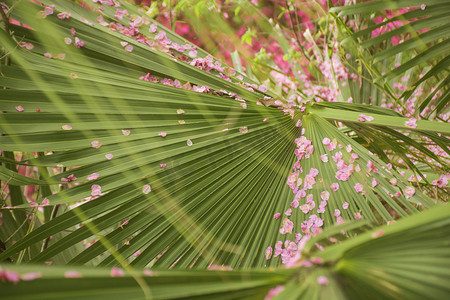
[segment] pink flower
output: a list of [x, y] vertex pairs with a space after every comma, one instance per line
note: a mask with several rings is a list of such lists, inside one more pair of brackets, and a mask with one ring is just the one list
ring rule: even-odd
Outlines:
[[333, 157], [332, 155], [333, 160], [337, 163], [341, 161], [342, 159], [342, 152], [338, 151]]
[[326, 154], [322, 155], [321, 154], [320, 158], [322, 162], [328, 162], [328, 155]]
[[95, 180], [99, 178], [99, 174], [95, 173], [93, 173], [87, 176], [87, 180]]
[[322, 142], [324, 145], [329, 145], [331, 142], [332, 141], [328, 138], [324, 138]]
[[302, 237], [302, 234], [300, 233], [296, 233], [295, 236], [295, 243], [297, 243], [297, 245]]
[[363, 191], [363, 185], [360, 183], [356, 183], [354, 187], [355, 191], [359, 193]]
[[395, 186], [397, 185], [397, 179], [396, 178], [392, 178], [391, 180], [390, 178], [390, 183]]
[[151, 187], [148, 183], [147, 185], [144, 185], [142, 189], [142, 192], [145, 194], [149, 194], [151, 191]]
[[45, 7], [44, 11], [41, 11], [41, 14], [44, 18], [49, 15], [52, 15], [54, 12], [52, 7]]
[[432, 181], [432, 185], [438, 186], [442, 188], [443, 187], [447, 186], [448, 184], [448, 179], [447, 175], [443, 174], [445, 175], [441, 175], [439, 179], [437, 180]]
[[75, 181], [78, 179], [73, 175], [75, 174], [72, 174], [70, 175], [66, 178], [61, 178], [61, 181], [64, 182], [70, 182]]
[[110, 160], [115, 156], [113, 154], [109, 153], [105, 155], [105, 158], [109, 160]]
[[18, 106], [16, 106], [16, 110], [19, 112], [23, 112], [24, 110], [24, 108], [20, 105]]
[[319, 276], [317, 279], [318, 284], [321, 285], [328, 285], [329, 281], [328, 281], [327, 277], [323, 276]]
[[292, 233], [293, 227], [294, 225], [292, 221], [285, 217], [283, 220], [282, 226], [280, 228], [279, 233], [283, 235], [288, 233]]
[[32, 43], [20, 42], [19, 42], [19, 46], [23, 48], [26, 48], [27, 50], [31, 50], [35, 47], [34, 46]]
[[373, 121], [374, 119], [373, 117], [362, 114], [359, 115], [360, 118], [357, 120], [361, 122], [369, 121]]
[[62, 128], [64, 130], [72, 130], [72, 126], [70, 125], [63, 125]]
[[271, 289], [265, 297], [264, 300], [269, 300], [273, 298], [279, 294], [284, 290], [284, 286], [280, 285], [273, 288]]
[[151, 270], [147, 269], [145, 269], [144, 272], [145, 275], [150, 277], [154, 276], [153, 272]]
[[60, 20], [69, 19], [71, 16], [72, 15], [68, 12], [62, 12], [64, 13], [57, 14], [57, 16]]
[[371, 183], [372, 187], [376, 187], [379, 183], [375, 178], [372, 178], [372, 182]]
[[273, 251], [272, 247], [270, 246], [268, 246], [265, 252], [265, 256], [267, 260], [271, 258]]
[[190, 50], [188, 55], [193, 58], [197, 57], [198, 53], [195, 47]]
[[335, 209], [334, 215], [335, 217], [339, 217], [341, 213], [339, 209]]
[[301, 205], [300, 208], [304, 214], [307, 214], [310, 210], [310, 209], [309, 205], [305, 204], [303, 205]]
[[349, 205], [349, 203], [345, 202], [344, 202], [342, 206], [342, 207], [344, 210], [348, 209]]
[[413, 118], [410, 118], [409, 120], [404, 123], [404, 125], [409, 127], [412, 128], [417, 128], [417, 124], [416, 123], [417, 119]]
[[122, 269], [115, 267], [112, 268], [110, 273], [111, 277], [123, 277], [124, 275], [124, 271]]
[[166, 135], [166, 132], [159, 132], [158, 135], [162, 137], [166, 137], [167, 133]]
[[99, 196], [101, 193], [101, 187], [102, 186], [95, 184], [91, 186], [91, 196], [96, 197], [94, 196]]
[[367, 166], [369, 173], [373, 171], [375, 173], [379, 173], [378, 169], [375, 166], [371, 160], [370, 159], [367, 163]]
[[332, 183], [330, 186], [331, 190], [336, 191], [339, 189], [339, 184], [337, 183]]
[[358, 220], [362, 218], [361, 214], [362, 213], [358, 212], [354, 214], [355, 219]]
[[379, 230], [375, 232], [372, 234], [373, 239], [374, 238], [377, 238], [382, 236], [384, 235], [384, 231], [383, 230]]
[[131, 132], [130, 130], [123, 130], [122, 128], [122, 131], [123, 135], [128, 136], [132, 133]]
[[322, 200], [327, 201], [329, 199], [330, 195], [330, 194], [329, 192], [325, 190], [326, 191], [321, 192], [320, 195], [322, 199]]
[[126, 10], [122, 10], [124, 11], [117, 9], [115, 14], [115, 18], [119, 19], [120, 21], [123, 17], [128, 15], [128, 11]]
[[152, 23], [149, 27], [149, 32], [151, 33], [155, 33], [157, 30], [157, 23]]
[[347, 152], [351, 152], [352, 151], [352, 147], [350, 143], [349, 145], [346, 146], [346, 150]]
[[422, 9], [420, 10], [425, 10], [426, 9], [426, 5], [425, 4], [421, 4], [420, 8]]
[[20, 281], [20, 277], [19, 273], [16, 272], [11, 270], [7, 270], [3, 271], [0, 268], [0, 277], [8, 282], [12, 282], [15, 284], [16, 284]]
[[310, 176], [315, 177], [319, 174], [319, 173], [318, 169], [314, 168], [311, 168], [309, 174]]
[[404, 189], [404, 193], [407, 199], [412, 197], [413, 195], [414, 197], [415, 192], [415, 188], [411, 186], [409, 186]]
[[96, 149], [100, 148], [102, 145], [102, 143], [98, 141], [92, 141], [91, 144], [92, 147]]
[[248, 131], [248, 127], [244, 126], [246, 127], [243, 127], [239, 128], [239, 131], [242, 133], [247, 133]]
[[165, 169], [167, 165], [168, 164], [163, 164], [165, 163], [161, 164], [160, 163], [160, 167]]
[[29, 272], [31, 273], [26, 273], [21, 276], [22, 280], [27, 281], [35, 280], [36, 279], [42, 277], [42, 274], [39, 272]]
[[131, 45], [126, 45], [124, 49], [128, 52], [132, 52], [134, 49], [135, 48]]
[[350, 157], [350, 158], [349, 162], [352, 163], [357, 159], [359, 158], [359, 155], [355, 153], [352, 153]]
[[313, 186], [316, 182], [314, 178], [314, 177], [309, 174], [305, 176], [304, 184], [304, 188], [307, 189], [305, 190], [312, 189]]
[[292, 209], [289, 208], [284, 214], [287, 216], [291, 216], [292, 213]]
[[64, 273], [64, 277], [67, 278], [81, 278], [82, 276], [82, 274], [76, 271], [67, 271]]
[[281, 213], [277, 213], [275, 214], [274, 214], [273, 218], [276, 219], [278, 219], [281, 215]]

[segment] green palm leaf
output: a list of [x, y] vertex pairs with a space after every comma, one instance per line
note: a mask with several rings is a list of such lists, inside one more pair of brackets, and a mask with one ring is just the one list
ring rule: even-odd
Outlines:
[[[433, 88], [433, 95], [440, 92], [441, 96], [425, 98], [417, 107], [416, 114], [427, 118], [445, 113], [448, 108], [448, 90], [449, 60], [450, 46], [448, 37], [450, 33], [448, 15], [450, 8], [448, 1], [425, 1], [379, 0], [354, 5], [332, 8], [329, 12], [338, 13], [338, 16], [363, 15], [376, 13], [383, 17], [383, 10], [405, 8], [406, 11], [376, 24], [371, 23], [366, 29], [354, 31], [345, 25], [345, 29], [360, 46], [373, 55], [363, 55], [365, 60], [370, 64], [370, 69], [374, 68], [371, 75], [381, 85], [392, 85], [392, 80], [400, 76], [411, 75], [413, 81], [399, 98], [405, 102], [412, 97], [417, 88], [424, 87], [426, 83]], [[374, 37], [373, 32], [391, 24], [395, 24], [393, 29], [378, 35]], [[393, 45], [390, 40], [399, 36], [407, 36], [401, 43]], [[427, 112], [424, 108], [433, 104], [438, 108]], [[392, 66], [391, 61], [397, 61], [399, 65]], [[414, 74], [421, 74], [420, 78]]]
[[[447, 237], [450, 229], [450, 210], [448, 206], [438, 206], [427, 211], [407, 217], [393, 224], [374, 228], [369, 231], [335, 244], [330, 244], [330, 238], [342, 238], [341, 230], [351, 232], [368, 222], [352, 222], [329, 228], [308, 242], [304, 249], [302, 261], [315, 259], [316, 263], [311, 266], [277, 270], [191, 271], [142, 270], [130, 269], [124, 271], [100, 268], [93, 268], [66, 266], [26, 266], [3, 264], [2, 271], [16, 272], [17, 279], [23, 278], [16, 285], [10, 282], [2, 283], [2, 296], [6, 299], [72, 299], [76, 298], [95, 299], [102, 297], [115, 298], [180, 299], [262, 299], [272, 287], [277, 286], [278, 294], [274, 299], [357, 299], [362, 297], [369, 299], [442, 299], [450, 293], [448, 282], [450, 259]], [[323, 252], [316, 249], [317, 242], [326, 247]], [[326, 281], [322, 281], [318, 281], [322, 275]], [[111, 278], [112, 274], [123, 276]]]
[[[48, 261], [59, 255], [72, 264], [93, 264], [105, 266], [127, 263], [142, 267], [150, 265], [163, 268], [205, 268], [211, 264], [227, 265], [237, 268], [279, 266], [279, 259], [265, 260], [264, 249], [282, 239], [295, 239], [294, 233], [300, 232], [300, 224], [316, 212], [304, 213], [296, 209], [291, 218], [297, 230], [284, 236], [279, 231], [282, 219], [273, 220], [274, 213], [287, 211], [294, 196], [286, 183], [296, 159], [294, 140], [302, 134], [295, 124], [301, 117], [306, 136], [316, 148], [310, 159], [300, 162], [306, 174], [314, 167], [319, 171], [318, 183], [309, 192], [318, 205], [322, 191], [329, 191], [332, 196], [322, 216], [326, 228], [338, 221], [333, 215], [346, 201], [350, 207], [342, 212], [344, 220], [353, 220], [358, 213], [371, 222], [384, 223], [398, 217], [417, 212], [416, 204], [432, 207], [436, 202], [419, 191], [407, 199], [404, 191], [409, 183], [395, 172], [385, 169], [385, 164], [354, 139], [346, 135], [326, 119], [340, 120], [313, 106], [304, 113], [296, 112], [293, 119], [273, 108], [256, 105], [256, 101], [267, 94], [246, 86], [234, 76], [229, 83], [212, 72], [206, 72], [98, 24], [97, 13], [83, 10], [69, 1], [55, 1], [57, 8], [73, 15], [69, 20], [60, 20], [55, 16], [35, 19], [42, 7], [23, 0], [14, 7], [11, 17], [24, 22], [35, 30], [12, 25], [13, 37], [9, 37], [5, 31], [0, 31], [14, 64], [3, 68], [2, 86], [6, 88], [0, 92], [0, 125], [2, 150], [28, 152], [54, 151], [25, 161], [33, 166], [66, 168], [61, 172], [44, 179], [56, 191], [57, 184], [65, 184], [61, 191], [45, 195], [51, 205], [79, 205], [36, 228], [23, 238], [7, 246], [0, 259], [16, 258], [16, 253], [66, 230], [71, 231], [42, 249], [42, 253], [26, 258], [32, 262]], [[340, 150], [345, 161], [349, 162], [350, 154], [343, 148], [349, 145], [359, 157], [354, 166], [360, 168], [333, 193], [329, 186], [336, 181], [337, 166], [331, 160]], [[147, 71], [160, 78], [164, 77], [211, 87], [217, 93], [205, 94], [139, 80]], [[375, 125], [386, 126], [392, 122], [401, 129], [405, 118], [377, 115]], [[70, 28], [74, 28], [86, 47], [77, 49], [64, 43], [64, 38], [71, 37]], [[450, 132], [446, 123], [432, 127], [431, 122], [421, 121], [418, 129], [430, 132]], [[336, 150], [328, 151], [322, 142], [324, 138], [336, 138]], [[357, 123], [357, 112], [345, 112], [341, 120]], [[246, 109], [230, 94], [220, 95], [222, 90], [235, 93], [246, 101]], [[65, 60], [49, 59], [42, 55], [48, 51], [54, 55], [65, 53]], [[16, 47], [18, 41], [33, 43], [34, 48], [30, 51]], [[115, 10], [106, 6], [103, 18], [112, 18]], [[88, 248], [72, 253], [84, 241], [90, 243]], [[29, 209], [28, 204], [15, 204], [14, 210]], [[126, 51], [120, 41], [134, 46], [132, 52]], [[357, 184], [363, 185], [365, 194], [354, 192]], [[320, 155], [329, 154], [329, 163], [322, 162]], [[369, 171], [369, 161], [375, 165], [379, 172]], [[133, 14], [140, 14], [134, 7], [125, 6]], [[167, 32], [174, 41], [182, 42], [180, 38]], [[92, 196], [98, 186], [103, 194]], [[99, 175], [98, 179], [87, 180], [94, 173]], [[75, 179], [70, 183], [66, 183], [71, 174]], [[159, 136], [159, 132], [167, 132], [167, 137]], [[373, 179], [380, 183], [372, 187]], [[127, 25], [128, 17], [121, 22]]]

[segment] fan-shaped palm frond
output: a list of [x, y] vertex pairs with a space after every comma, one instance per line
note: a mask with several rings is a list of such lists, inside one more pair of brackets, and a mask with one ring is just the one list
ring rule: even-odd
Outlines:
[[[450, 210], [448, 206], [438, 206], [427, 211], [407, 217], [393, 224], [375, 228], [350, 239], [335, 243], [344, 237], [342, 230], [349, 232], [368, 222], [345, 223], [335, 227], [330, 227], [306, 243], [298, 268], [274, 270], [190, 271], [129, 270], [129, 272], [116, 268], [111, 269], [64, 266], [2, 265], [2, 272], [7, 279], [17, 281], [4, 284], [2, 295], [4, 299], [72, 299], [76, 298], [97, 299], [104, 297], [110, 299], [134, 298], [169, 299], [262, 299], [272, 287], [269, 295], [275, 299], [404, 299], [443, 299], [450, 293], [448, 282], [450, 260], [448, 238], [450, 227]], [[319, 251], [316, 247], [317, 243], [327, 247], [324, 251]]]
[[[48, 5], [55, 3], [55, 14], [41, 18], [43, 7], [22, 0], [13, 7], [10, 17], [33, 28], [11, 25], [12, 38], [4, 29], [0, 32], [14, 64], [2, 68], [2, 80], [0, 125], [2, 150], [28, 152], [47, 152], [46, 155], [31, 155], [21, 163], [30, 166], [61, 168], [57, 172], [32, 183], [51, 188], [38, 205], [78, 205], [29, 232], [25, 237], [9, 244], [0, 257], [16, 259], [16, 253], [43, 241], [42, 252], [23, 259], [33, 262], [47, 261], [65, 252], [64, 261], [73, 264], [93, 263], [103, 266], [115, 265], [128, 260], [132, 265], [183, 268], [204, 268], [211, 264], [223, 264], [236, 268], [278, 266], [281, 260], [273, 258], [267, 261], [263, 251], [281, 239], [295, 240], [295, 233], [301, 233], [301, 225], [319, 213], [325, 228], [337, 222], [359, 218], [382, 223], [417, 212], [416, 204], [432, 207], [435, 201], [419, 191], [354, 139], [345, 134], [327, 119], [359, 124], [360, 114], [372, 109], [350, 106], [354, 111], [333, 110], [338, 117], [330, 116], [330, 110], [313, 105], [303, 112], [284, 106], [285, 115], [277, 109], [258, 105], [260, 98], [273, 96], [247, 78], [239, 79], [229, 67], [223, 66], [198, 49], [198, 64], [209, 72], [195, 66], [184, 41], [168, 31], [151, 32], [155, 23], [131, 6], [124, 4], [130, 15], [122, 18], [115, 17], [116, 8], [105, 5], [104, 10], [86, 10], [69, 1], [42, 1]], [[374, 115], [373, 126], [405, 128], [405, 117], [378, 114]], [[448, 124], [433, 126], [431, 122], [419, 121], [417, 130], [449, 133]], [[26, 184], [25, 179], [4, 171], [2, 175], [18, 184]], [[290, 217], [273, 219], [275, 213], [282, 213], [292, 207], [296, 208]], [[91, 239], [85, 250], [68, 253], [87, 239]], [[71, 231], [53, 242], [49, 237], [66, 230]], [[31, 208], [26, 204], [14, 204], [13, 211]], [[296, 230], [279, 229], [292, 221]], [[162, 42], [167, 36], [172, 40], [172, 49]], [[304, 146], [309, 142], [313, 146], [305, 156]], [[329, 201], [322, 209], [319, 205], [329, 194]], [[118, 27], [127, 28], [121, 34]], [[141, 33], [129, 33], [133, 28]], [[58, 183], [64, 186], [57, 192]], [[303, 122], [302, 135], [299, 120]], [[160, 81], [171, 86], [150, 81]]]

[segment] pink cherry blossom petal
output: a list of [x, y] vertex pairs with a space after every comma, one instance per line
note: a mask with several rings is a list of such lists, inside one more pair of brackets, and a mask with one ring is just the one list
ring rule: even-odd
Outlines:
[[271, 258], [272, 256], [273, 250], [271, 246], [268, 246], [265, 252], [265, 256], [267, 260]]
[[67, 271], [64, 273], [64, 277], [67, 278], [81, 278], [82, 276], [82, 274], [76, 271]]
[[102, 143], [98, 141], [92, 141], [91, 144], [92, 147], [96, 149], [100, 148], [102, 145]]
[[87, 176], [87, 180], [95, 180], [99, 178], [99, 174], [95, 173], [93, 173]]
[[113, 154], [109, 153], [105, 155], [105, 158], [109, 160], [110, 160], [115, 156]]
[[328, 162], [328, 154], [323, 154], [325, 155], [321, 155], [320, 158], [322, 162]]
[[406, 126], [412, 128], [417, 128], [417, 124], [416, 123], [417, 119], [413, 118], [411, 118], [403, 124]]
[[374, 238], [377, 238], [382, 236], [384, 235], [384, 231], [383, 230], [379, 230], [375, 232], [372, 234], [373, 239]]
[[124, 275], [124, 271], [122, 269], [115, 267], [112, 268], [110, 273], [111, 277], [123, 277]]
[[126, 47], [125, 45], [125, 50], [129, 52], [132, 52], [134, 48], [132, 45], [127, 45]]
[[151, 187], [148, 183], [147, 185], [144, 185], [142, 189], [143, 193], [145, 194], [149, 194], [151, 191]]
[[41, 272], [29, 272], [31, 273], [26, 273], [22, 275], [21, 276], [22, 280], [27, 281], [36, 280], [34, 279], [41, 278], [42, 276]]
[[319, 276], [317, 279], [318, 284], [321, 285], [328, 285], [329, 282], [327, 277], [323, 276]]
[[330, 186], [331, 190], [336, 191], [339, 189], [339, 184], [337, 183], [332, 183]]
[[91, 196], [93, 196], [93, 197], [101, 195], [101, 186], [96, 184], [95, 184], [91, 186]]
[[270, 290], [269, 291], [265, 297], [264, 300], [270, 300], [279, 294], [284, 290], [284, 286], [280, 285], [275, 287]]
[[356, 183], [354, 187], [355, 191], [359, 193], [363, 191], [363, 185], [360, 183]]

